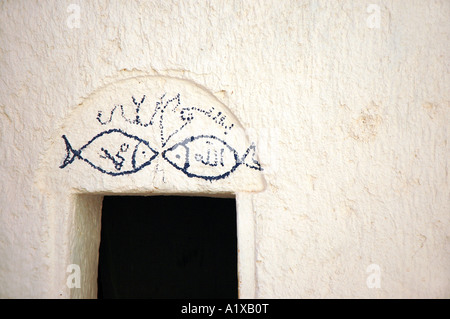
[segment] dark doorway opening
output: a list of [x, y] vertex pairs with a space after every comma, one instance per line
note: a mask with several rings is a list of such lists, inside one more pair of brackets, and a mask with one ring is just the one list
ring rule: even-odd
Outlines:
[[238, 298], [237, 255], [236, 205], [235, 199], [199, 197], [165, 196], [105, 196], [103, 202], [98, 284], [98, 298], [151, 298], [155, 299], [214, 298]]

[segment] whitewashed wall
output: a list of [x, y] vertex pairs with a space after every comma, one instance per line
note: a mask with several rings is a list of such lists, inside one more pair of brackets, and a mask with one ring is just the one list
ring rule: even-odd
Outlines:
[[450, 219], [448, 161], [449, 156], [448, 135], [450, 96], [449, 66], [450, 2], [446, 1], [144, 1], [75, 1], [1, 1], [0, 9], [0, 298], [64, 297], [54, 279], [68, 274], [54, 274], [56, 220], [49, 212], [53, 205], [36, 181], [36, 172], [51, 143], [51, 139], [66, 117], [89, 97], [111, 83], [136, 76], [161, 75], [188, 80], [210, 92], [230, 109], [257, 143], [267, 185], [266, 190], [252, 196], [256, 220], [256, 298], [365, 298], [450, 297]]

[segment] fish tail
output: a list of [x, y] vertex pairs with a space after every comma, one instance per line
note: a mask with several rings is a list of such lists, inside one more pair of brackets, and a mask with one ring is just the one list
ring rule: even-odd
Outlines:
[[247, 167], [262, 171], [263, 170], [260, 163], [256, 160], [256, 147], [254, 143], [252, 143], [243, 156], [240, 163], [246, 165]]
[[70, 143], [65, 135], [61, 135], [64, 140], [66, 148], [66, 151], [67, 153], [63, 163], [60, 167], [61, 169], [72, 163], [77, 156], [79, 155], [78, 152], [79, 151], [74, 150], [70, 144]]

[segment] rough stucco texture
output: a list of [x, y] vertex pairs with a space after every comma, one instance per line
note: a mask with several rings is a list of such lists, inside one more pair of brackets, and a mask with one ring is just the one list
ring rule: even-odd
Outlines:
[[[274, 1], [252, 1], [1, 1], [0, 10], [0, 298], [59, 297], [52, 284], [53, 243], [50, 239], [54, 220], [49, 217], [45, 194], [35, 186], [34, 177], [51, 135], [67, 114], [93, 92], [116, 80], [139, 75], [168, 75], [192, 81], [208, 90], [229, 107], [258, 142], [267, 188], [253, 197], [256, 220], [256, 296], [261, 298], [398, 297], [450, 297], [450, 233], [448, 160], [449, 156], [448, 135], [450, 96], [449, 65], [450, 5], [449, 1], [373, 1], [379, 9], [379, 25], [373, 18], [377, 11], [367, 11], [371, 1]], [[367, 267], [373, 263], [380, 267], [380, 288], [369, 288]], [[74, 14], [72, 3], [79, 9], [79, 21]]]

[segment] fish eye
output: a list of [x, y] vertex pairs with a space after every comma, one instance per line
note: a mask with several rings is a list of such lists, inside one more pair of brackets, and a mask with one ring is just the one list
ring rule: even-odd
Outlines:
[[181, 156], [178, 154], [175, 156], [177, 159], [180, 159]]

